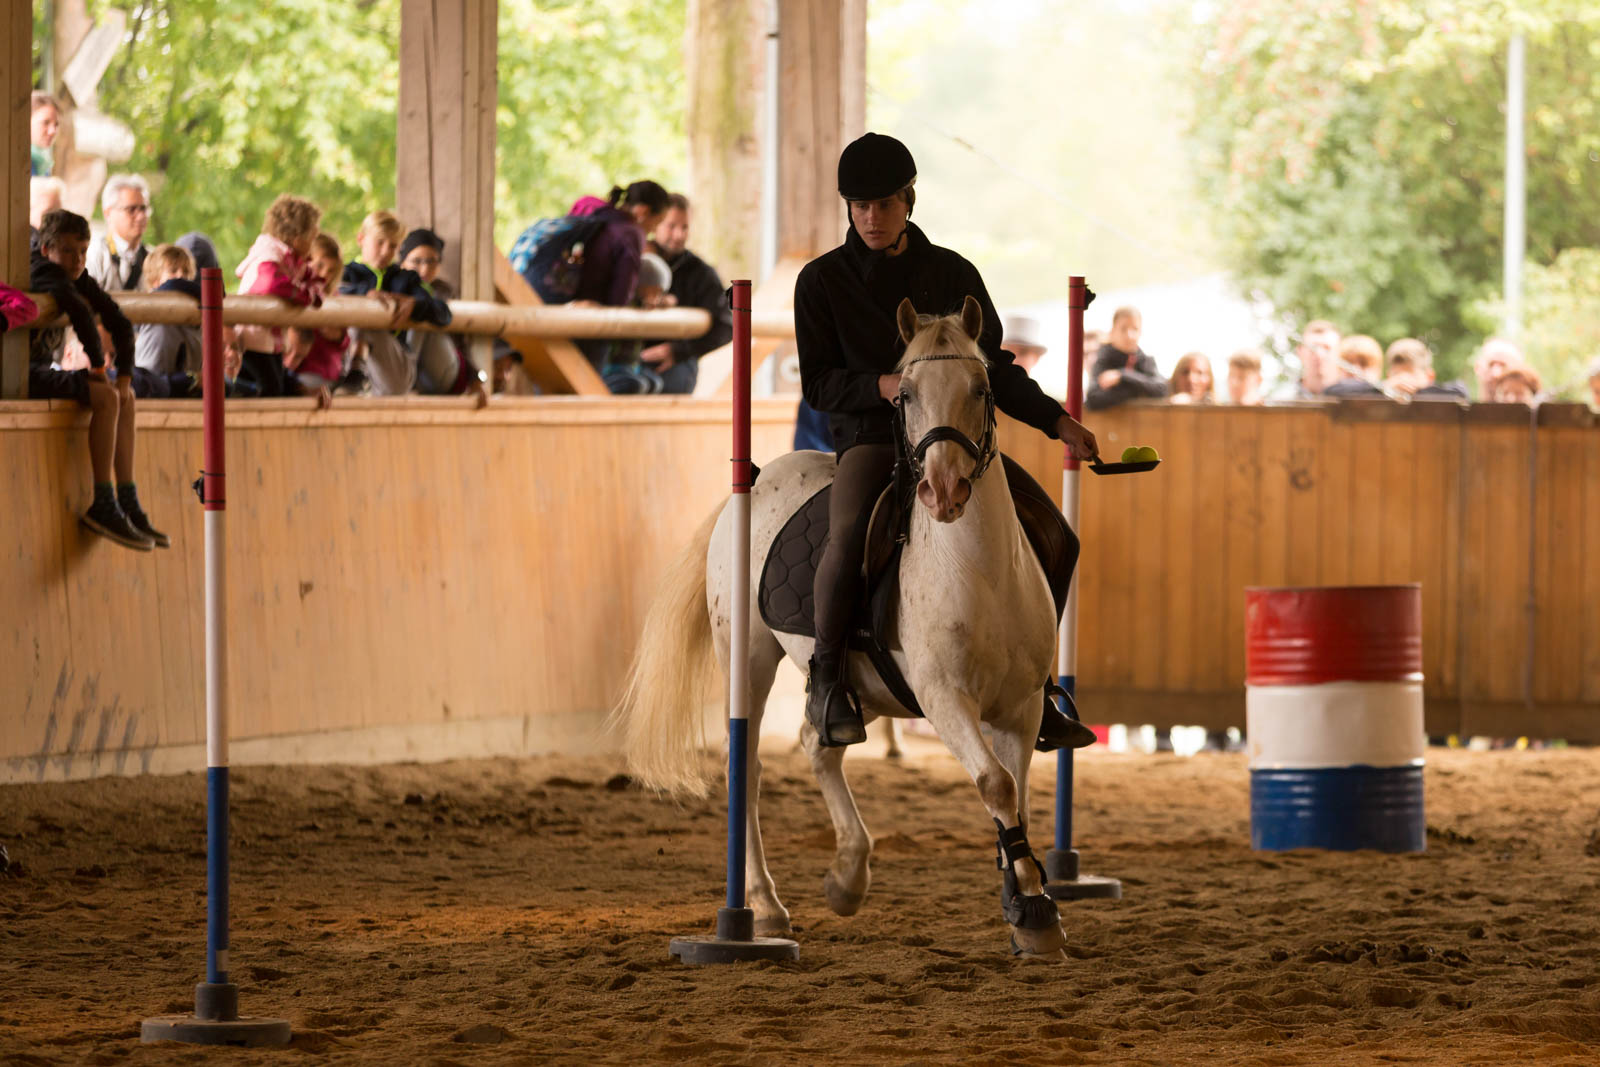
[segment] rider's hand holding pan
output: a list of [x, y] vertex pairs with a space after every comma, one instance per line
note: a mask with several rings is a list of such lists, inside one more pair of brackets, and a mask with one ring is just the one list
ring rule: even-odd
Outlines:
[[1094, 434], [1064, 411], [1055, 426], [1057, 435], [1064, 443], [1075, 459], [1082, 461], [1090, 461], [1098, 458], [1098, 446]]

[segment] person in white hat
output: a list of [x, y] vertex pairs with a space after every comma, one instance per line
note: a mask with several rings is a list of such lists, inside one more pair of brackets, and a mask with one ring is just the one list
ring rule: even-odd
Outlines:
[[1039, 320], [1027, 315], [1013, 314], [1005, 317], [1001, 347], [1013, 355], [1014, 363], [1030, 375], [1047, 350], [1047, 346], [1043, 343]]

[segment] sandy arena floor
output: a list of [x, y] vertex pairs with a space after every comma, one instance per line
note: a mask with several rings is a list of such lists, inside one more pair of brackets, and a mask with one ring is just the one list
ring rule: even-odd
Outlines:
[[[554, 758], [366, 768], [258, 768], [235, 771], [233, 958], [245, 1013], [289, 1018], [297, 1035], [289, 1053], [140, 1045], [141, 1017], [189, 1010], [204, 959], [203, 778], [192, 776], [0, 788], [0, 834], [13, 866], [0, 880], [0, 1063], [13, 1065], [195, 1062], [371, 1064], [1207, 1063], [1211, 1064], [1600, 1063], [1600, 752], [1431, 752], [1428, 773], [1429, 852], [1423, 855], [1252, 853], [1248, 846], [1248, 776], [1241, 756], [1084, 756], [1078, 761], [1085, 870], [1123, 878], [1126, 900], [1066, 906], [1071, 962], [1015, 961], [1007, 955], [990, 826], [960, 770], [928, 741], [913, 740], [905, 762], [886, 762], [876, 738], [848, 763], [876, 848], [873, 889], [860, 916], [843, 920], [826, 911], [819, 889], [833, 840], [802, 757], [769, 753], [765, 822], [774, 875], [797, 923], [799, 964], [690, 969], [667, 958], [668, 938], [708, 929], [724, 888], [721, 798], [678, 808], [614, 781], [615, 762]], [[1051, 764], [1041, 757], [1034, 776], [1035, 845], [1048, 845]]]

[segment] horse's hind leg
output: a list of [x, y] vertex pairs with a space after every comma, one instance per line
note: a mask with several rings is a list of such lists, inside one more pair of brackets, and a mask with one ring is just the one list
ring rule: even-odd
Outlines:
[[747, 744], [746, 831], [747, 842], [746, 887], [747, 905], [754, 911], [756, 936], [787, 936], [790, 932], [790, 916], [776, 894], [775, 885], [767, 866], [759, 823], [758, 805], [762, 767], [758, 752], [762, 718], [777, 668], [783, 657], [783, 649], [766, 628], [753, 628], [749, 658], [750, 720]]
[[821, 746], [815, 728], [807, 721], [802, 728], [801, 739], [820, 787], [835, 832], [836, 852], [833, 862], [824, 878], [824, 894], [830, 909], [840, 916], [853, 915], [861, 906], [870, 885], [870, 859], [872, 840], [861, 817], [842, 770], [845, 748]]

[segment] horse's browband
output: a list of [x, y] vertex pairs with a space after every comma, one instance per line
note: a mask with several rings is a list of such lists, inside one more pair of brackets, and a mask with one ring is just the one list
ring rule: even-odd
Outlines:
[[973, 360], [987, 363], [987, 358], [980, 355], [965, 355], [953, 354], [940, 354], [921, 356], [908, 361], [904, 366], [908, 367], [917, 363], [927, 361], [960, 360]]

